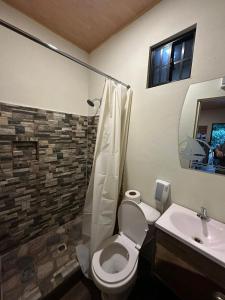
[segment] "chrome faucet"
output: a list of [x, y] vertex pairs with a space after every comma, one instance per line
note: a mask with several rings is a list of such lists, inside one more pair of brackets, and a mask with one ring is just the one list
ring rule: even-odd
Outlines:
[[200, 213], [197, 213], [197, 216], [203, 220], [208, 221], [209, 219], [207, 212], [207, 209], [205, 207], [201, 207], [201, 209]]

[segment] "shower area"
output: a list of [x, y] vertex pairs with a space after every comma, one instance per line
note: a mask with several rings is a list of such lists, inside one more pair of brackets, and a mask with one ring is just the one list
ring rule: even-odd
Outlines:
[[38, 299], [48, 294], [78, 268], [75, 247], [82, 242], [81, 227], [81, 215], [84, 204], [88, 181], [90, 175], [94, 150], [98, 120], [98, 116], [83, 116], [0, 103], [0, 116], [10, 125], [0, 126], [1, 140], [1, 178], [1, 209], [0, 213], [1, 231], [1, 255], [2, 287], [3, 299], [19, 299], [18, 294], [25, 299]]
[[[85, 202], [85, 197], [92, 168], [103, 88], [105, 83], [105, 78], [114, 79], [109, 76], [50, 44], [45, 43], [18, 28], [1, 21], [0, 26], [0, 34], [8, 41], [0, 48], [1, 54], [0, 63], [8, 72], [0, 72], [0, 91], [1, 96], [0, 103], [0, 236], [1, 300], [32, 299], [40, 299], [49, 294], [67, 278], [79, 268], [76, 252], [76, 246], [85, 242], [82, 233], [82, 213]], [[45, 82], [38, 79], [47, 76], [51, 66], [62, 64], [62, 68], [53, 70], [54, 78], [50, 77], [49, 81]], [[64, 73], [71, 74], [70, 82], [65, 84], [63, 79]], [[26, 74], [22, 67], [24, 62], [31, 65]], [[48, 55], [48, 60], [43, 60], [40, 54]], [[22, 83], [26, 76], [26, 86]], [[37, 61], [41, 62], [37, 68]]]

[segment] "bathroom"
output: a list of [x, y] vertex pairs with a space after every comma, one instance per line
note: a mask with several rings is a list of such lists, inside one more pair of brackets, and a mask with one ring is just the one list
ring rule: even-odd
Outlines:
[[[225, 299], [225, 203], [223, 195], [225, 185], [221, 155], [223, 139], [213, 141], [225, 128], [222, 111], [225, 101], [225, 62], [224, 58], [225, 42], [225, 0], [136, 0], [112, 1], [0, 0], [0, 216], [0, 260], [1, 300], [59, 299], [64, 300], [114, 299], [192, 300]], [[134, 256], [116, 246], [114, 251], [121, 251], [119, 263], [122, 269], [125, 257], [129, 267], [132, 263], [128, 259], [136, 257], [135, 268], [125, 284], [121, 275], [124, 270], [116, 270], [107, 282], [93, 273], [92, 267], [97, 268], [99, 252], [106, 242], [127, 230], [137, 232]], [[108, 164], [109, 177], [115, 170], [119, 175], [114, 184], [108, 182], [104, 195], [98, 198], [99, 187], [102, 183], [98, 173]], [[159, 48], [162, 54], [167, 49], [166, 78], [157, 77], [156, 55]], [[98, 161], [107, 136], [116, 137], [110, 141], [121, 154], [110, 157], [104, 154]], [[183, 61], [175, 61], [175, 48], [181, 44]], [[114, 201], [104, 207], [103, 198], [114, 194]], [[185, 72], [174, 77], [176, 62]], [[101, 221], [98, 228], [90, 225], [94, 216]], [[189, 56], [185, 58], [185, 48], [188, 43]], [[113, 288], [111, 280], [117, 282], [118, 286]], [[125, 196], [125, 191], [138, 191]], [[93, 193], [97, 202], [93, 209]], [[101, 165], [101, 160], [106, 157], [110, 158]], [[129, 223], [125, 230], [120, 227]], [[108, 209], [110, 216], [107, 220]]]

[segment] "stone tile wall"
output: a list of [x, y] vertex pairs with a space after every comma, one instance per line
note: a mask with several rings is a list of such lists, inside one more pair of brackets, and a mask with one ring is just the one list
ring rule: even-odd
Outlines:
[[63, 113], [0, 103], [0, 255], [20, 245], [25, 244], [33, 239], [57, 228], [75, 218], [82, 210], [93, 158], [98, 118]]

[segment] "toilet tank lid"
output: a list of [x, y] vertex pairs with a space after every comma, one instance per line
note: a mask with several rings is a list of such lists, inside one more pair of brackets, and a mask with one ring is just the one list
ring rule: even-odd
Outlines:
[[143, 202], [141, 202], [137, 205], [139, 205], [143, 212], [148, 223], [148, 224], [152, 224], [156, 222], [156, 220], [160, 217], [160, 213], [159, 211]]

